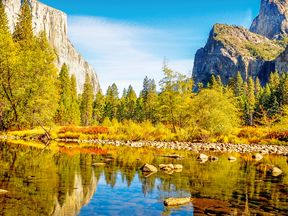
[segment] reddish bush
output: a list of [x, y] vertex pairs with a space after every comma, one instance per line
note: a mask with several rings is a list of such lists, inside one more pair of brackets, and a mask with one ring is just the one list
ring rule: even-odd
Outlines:
[[270, 132], [267, 136], [267, 138], [272, 139], [276, 139], [280, 141], [287, 142], [288, 142], [288, 131], [272, 131], [274, 132]]
[[108, 133], [108, 128], [106, 127], [101, 126], [85, 127], [65, 126], [67, 127], [62, 127], [59, 131], [59, 133], [65, 133], [69, 132], [74, 133], [91, 134], [101, 134]]

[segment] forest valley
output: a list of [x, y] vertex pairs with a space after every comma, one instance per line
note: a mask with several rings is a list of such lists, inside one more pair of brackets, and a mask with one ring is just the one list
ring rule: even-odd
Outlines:
[[262, 87], [258, 79], [249, 78], [244, 80], [239, 72], [236, 77], [232, 77], [227, 85], [222, 84], [220, 76], [216, 77], [212, 75], [211, 80], [207, 85], [197, 84], [197, 92], [193, 92], [194, 84], [191, 78], [172, 70], [165, 64], [163, 68], [164, 75], [159, 84], [161, 90], [157, 92], [155, 81], [146, 77], [143, 82], [143, 88], [138, 97], [130, 84], [120, 97], [116, 84], [109, 86], [105, 95], [100, 89], [94, 96], [91, 79], [87, 73], [83, 93], [78, 95], [75, 76], [70, 76], [69, 69], [64, 63], [59, 75], [55, 63], [57, 55], [49, 43], [44, 32], [38, 35], [33, 35], [31, 10], [28, 4], [25, 0], [13, 35], [9, 31], [7, 18], [1, 1], [0, 4], [0, 129], [2, 134], [9, 134], [14, 136], [27, 137], [44, 132], [39, 126], [50, 128], [51, 138], [58, 138], [130, 140], [173, 141], [206, 142], [239, 143], [288, 144], [288, 74], [271, 73], [269, 82]]

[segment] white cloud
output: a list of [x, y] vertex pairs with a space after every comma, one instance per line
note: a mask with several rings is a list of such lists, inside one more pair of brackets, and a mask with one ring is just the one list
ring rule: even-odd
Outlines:
[[169, 56], [170, 53], [181, 53], [183, 47], [186, 46], [185, 41], [191, 43], [191, 38], [182, 39], [187, 32], [174, 34], [169, 30], [153, 28], [96, 17], [81, 17], [78, 16], [69, 18], [69, 35], [71, 40], [76, 47], [93, 66], [96, 70], [100, 79], [101, 88], [105, 91], [108, 86], [115, 82], [119, 88], [119, 92], [130, 84], [139, 92], [142, 87], [142, 81], [146, 75], [151, 78], [155, 78], [157, 83], [162, 76], [162, 68], [164, 56], [168, 57], [168, 63], [171, 68], [177, 71], [187, 74], [192, 70], [193, 62], [192, 50], [190, 56], [180, 55]]

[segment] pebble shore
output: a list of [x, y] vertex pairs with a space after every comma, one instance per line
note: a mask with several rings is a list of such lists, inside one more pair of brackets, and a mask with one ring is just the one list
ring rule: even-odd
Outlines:
[[[169, 142], [147, 141], [122, 141], [100, 140], [89, 140], [67, 139], [57, 139], [54, 141], [60, 142], [75, 143], [94, 144], [105, 145], [122, 146], [126, 146], [136, 148], [147, 147], [151, 147], [161, 149], [183, 150], [192, 151], [196, 153], [208, 152], [229, 153], [252, 153], [257, 152], [263, 154], [274, 154], [288, 156], [288, 146], [282, 145], [281, 146], [277, 145], [271, 145], [249, 144], [234, 144], [212, 143], [202, 143], [180, 142]], [[0, 140], [16, 140], [22, 138], [16, 137], [0, 136]]]
[[126, 142], [122, 141], [98, 140], [74, 140], [60, 139], [55, 141], [64, 142], [76, 142], [81, 143], [106, 145], [121, 146], [126, 146], [136, 148], [147, 147], [151, 147], [161, 149], [183, 150], [192, 151], [196, 153], [209, 152], [214, 152], [225, 153], [223, 152], [232, 153], [234, 152], [239, 153], [251, 153], [258, 152], [262, 154], [274, 154], [288, 156], [288, 146], [269, 145], [251, 144], [234, 144], [212, 143], [200, 143], [178, 142], [167, 142], [145, 141], [139, 141], [135, 142], [129, 141]]

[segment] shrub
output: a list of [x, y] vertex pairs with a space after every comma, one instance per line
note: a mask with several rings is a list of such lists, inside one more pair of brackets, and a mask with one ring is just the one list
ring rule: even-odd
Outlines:
[[267, 138], [272, 139], [276, 139], [280, 141], [287, 142], [288, 142], [288, 131], [286, 130], [284, 131], [274, 131], [269, 133], [266, 137]]
[[68, 133], [66, 132], [75, 133], [92, 134], [99, 134], [108, 133], [108, 128], [106, 127], [101, 126], [85, 127], [78, 127], [72, 126], [68, 126], [66, 127], [62, 127], [59, 131], [60, 135], [62, 133]]

